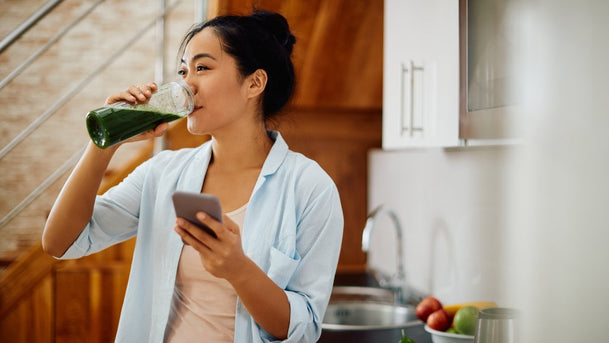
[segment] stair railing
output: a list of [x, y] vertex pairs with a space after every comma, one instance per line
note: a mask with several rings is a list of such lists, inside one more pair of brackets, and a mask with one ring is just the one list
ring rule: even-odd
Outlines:
[[51, 0], [43, 5], [33, 14], [10, 33], [6, 37], [0, 41], [0, 53], [1, 53], [21, 37], [22, 34], [26, 32], [32, 27], [41, 19], [50, 13], [57, 5], [64, 0]]
[[[99, 0], [94, 3], [85, 11], [81, 14], [78, 17], [63, 28], [48, 41], [39, 49], [29, 57], [4, 78], [0, 83], [0, 90], [3, 88], [26, 69], [33, 62], [41, 55], [49, 49], [55, 43], [86, 17], [99, 5], [106, 0]], [[7, 39], [7, 44], [14, 42], [14, 40], [8, 41]], [[15, 35], [12, 32], [9, 36]], [[5, 49], [1, 48], [0, 53]], [[21, 29], [17, 28], [14, 32]], [[26, 20], [27, 23], [30, 20]], [[27, 29], [31, 27], [30, 25]]]
[[[167, 7], [166, 0], [160, 0], [161, 13], [150, 21], [89, 74], [82, 79], [49, 108], [40, 115], [5, 146], [0, 151], [0, 160], [29, 136], [96, 77], [119, 57], [145, 33], [155, 25], [160, 34], [159, 43], [155, 73], [158, 80], [162, 81], [164, 73], [163, 67], [164, 63], [164, 46], [165, 16], [183, 0], [177, 0]], [[37, 187], [6, 215], [0, 221], [0, 230], [32, 202], [76, 164], [84, 149], [81, 149], [71, 157]], [[54, 43], [62, 37], [80, 21], [89, 14], [104, 0], [99, 0], [91, 6], [71, 23], [64, 28], [39, 50], [27, 60], [34, 60]], [[18, 29], [19, 33], [9, 34], [9, 36], [19, 36], [36, 23], [40, 19], [36, 13], [37, 20], [26, 20], [29, 26], [23, 27], [23, 23]], [[18, 67], [19, 71], [11, 73], [3, 82], [3, 86], [8, 83], [29, 65], [24, 63]], [[38, 10], [46, 16], [50, 11], [48, 2], [44, 11]], [[203, 8], [201, 4], [206, 1], [197, 0], [198, 7]], [[61, 1], [53, 1], [57, 3]]]

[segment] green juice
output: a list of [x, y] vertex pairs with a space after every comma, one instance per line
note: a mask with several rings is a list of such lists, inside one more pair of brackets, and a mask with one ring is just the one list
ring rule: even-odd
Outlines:
[[153, 129], [161, 123], [173, 121], [184, 117], [175, 114], [164, 112], [143, 106], [132, 108], [126, 108], [106, 106], [89, 112], [86, 118], [87, 129], [92, 140], [97, 146], [103, 149], [109, 147], [146, 131]]

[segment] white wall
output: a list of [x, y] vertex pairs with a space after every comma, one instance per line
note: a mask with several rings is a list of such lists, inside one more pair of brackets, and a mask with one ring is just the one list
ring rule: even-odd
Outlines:
[[[504, 252], [503, 239], [506, 211], [506, 170], [514, 153], [519, 149], [512, 147], [472, 147], [466, 148], [409, 150], [390, 152], [375, 151], [370, 154], [369, 183], [369, 209], [384, 203], [398, 212], [404, 231], [403, 245], [405, 252], [404, 260], [410, 284], [419, 290], [435, 295], [445, 303], [450, 303], [477, 300], [499, 300], [504, 298], [500, 269]], [[373, 235], [369, 263], [372, 267], [391, 273], [395, 270], [395, 237], [389, 221], [380, 219]]]
[[[528, 130], [521, 150], [493, 148], [451, 151], [431, 150], [373, 153], [370, 162], [370, 208], [386, 202], [397, 209], [406, 229], [403, 243], [407, 251], [405, 261], [413, 285], [433, 292], [444, 301], [495, 299], [502, 305], [520, 308], [522, 315], [522, 342], [607, 342], [609, 335], [608, 323], [609, 291], [609, 80], [609, 26], [606, 19], [609, 9], [607, 1], [587, 1], [571, 2], [546, 0], [516, 1], [520, 5], [523, 33], [519, 65], [524, 78], [515, 90], [521, 92]], [[392, 266], [393, 256], [385, 256], [387, 248], [375, 244], [370, 260], [373, 265]], [[386, 233], [375, 236], [377, 243], [393, 246], [388, 228]], [[441, 238], [434, 238], [434, 232], [442, 232]]]
[[522, 89], [524, 102], [530, 112], [528, 143], [521, 160], [515, 165], [514, 220], [510, 228], [509, 244], [510, 268], [506, 271], [512, 290], [512, 295], [524, 312], [525, 323], [524, 332], [528, 342], [609, 342], [609, 315], [607, 311], [609, 303], [609, 43], [608, 2], [591, 0], [574, 2], [544, 0], [536, 2], [529, 9], [531, 19], [527, 30], [529, 38], [524, 45], [522, 63], [527, 76]]

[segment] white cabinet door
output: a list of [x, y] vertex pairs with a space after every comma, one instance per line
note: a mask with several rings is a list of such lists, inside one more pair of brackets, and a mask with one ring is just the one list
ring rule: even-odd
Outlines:
[[383, 148], [388, 149], [416, 146], [456, 146], [459, 142], [459, 0], [385, 0], [384, 35], [383, 128]]

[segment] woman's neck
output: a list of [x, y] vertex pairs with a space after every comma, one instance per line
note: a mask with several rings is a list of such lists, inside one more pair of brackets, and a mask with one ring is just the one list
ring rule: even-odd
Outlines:
[[264, 125], [261, 125], [255, 129], [249, 130], [234, 130], [229, 133], [212, 135], [212, 160], [210, 164], [219, 169], [232, 169], [230, 170], [240, 169], [261, 168], [273, 144], [265, 129]]

